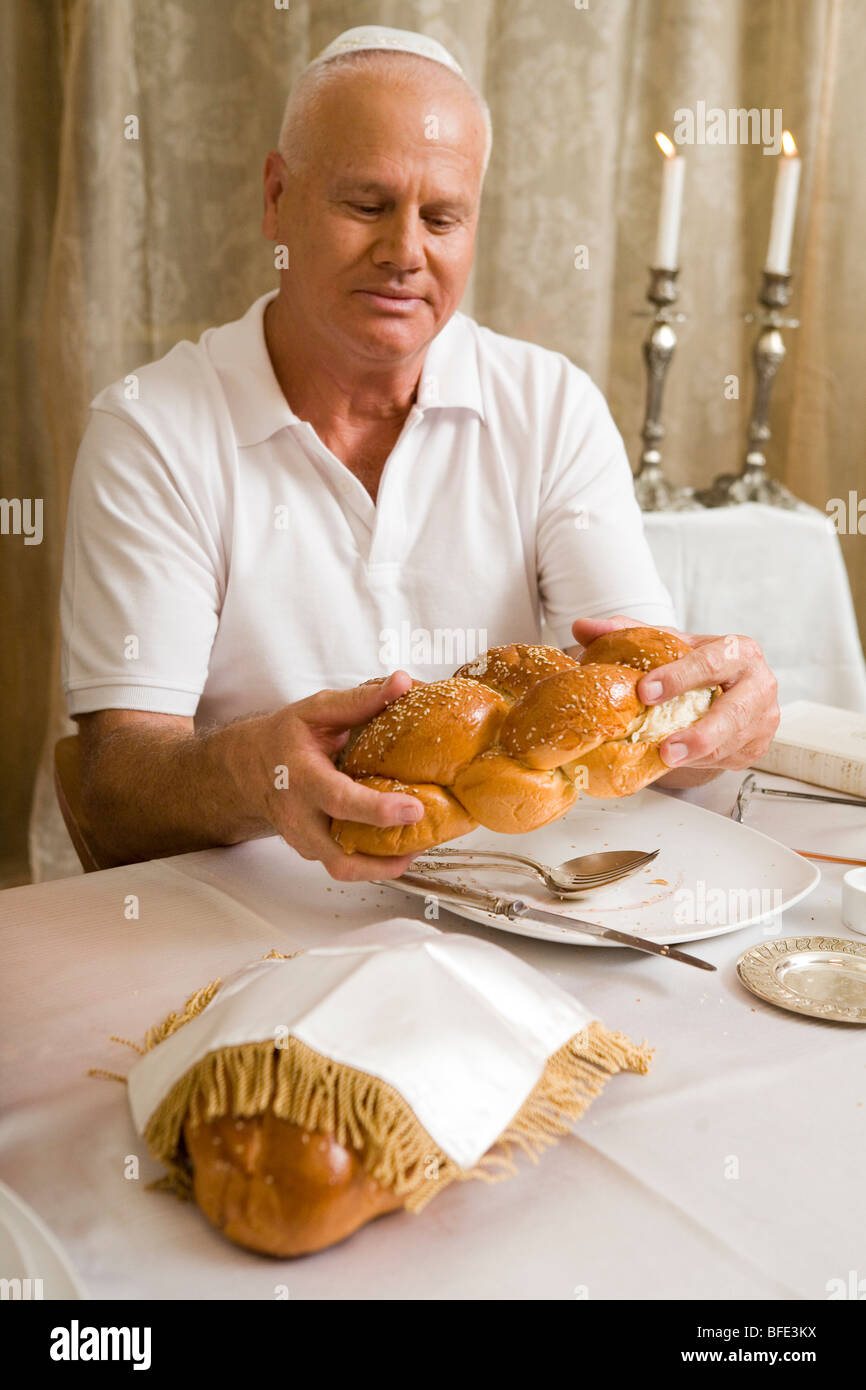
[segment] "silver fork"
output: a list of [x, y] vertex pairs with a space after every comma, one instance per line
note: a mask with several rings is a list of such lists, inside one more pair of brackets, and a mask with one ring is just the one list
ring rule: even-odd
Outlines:
[[612, 883], [637, 871], [652, 862], [660, 852], [610, 851], [580, 856], [557, 867], [545, 865], [529, 857], [504, 851], [462, 850], [445, 847], [436, 847], [425, 851], [414, 860], [412, 867], [428, 873], [456, 869], [495, 867], [499, 870], [537, 878], [553, 893], [561, 896], [586, 891]]

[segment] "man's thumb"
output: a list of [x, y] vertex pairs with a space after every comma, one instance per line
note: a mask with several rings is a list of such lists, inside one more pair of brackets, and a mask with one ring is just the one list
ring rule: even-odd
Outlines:
[[636, 625], [633, 620], [623, 615], [617, 615], [611, 618], [603, 619], [578, 619], [573, 622], [572, 632], [576, 640], [581, 646], [586, 647], [599, 636], [620, 629]]
[[348, 729], [356, 725], [365, 723], [379, 713], [389, 704], [417, 684], [405, 671], [398, 670], [383, 678], [374, 678], [348, 690], [328, 692], [327, 718], [330, 724]]

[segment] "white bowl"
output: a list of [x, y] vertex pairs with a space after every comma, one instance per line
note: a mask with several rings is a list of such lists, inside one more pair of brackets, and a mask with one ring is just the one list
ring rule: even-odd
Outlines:
[[843, 877], [842, 890], [842, 920], [845, 926], [859, 933], [866, 934], [866, 866], [847, 871]]

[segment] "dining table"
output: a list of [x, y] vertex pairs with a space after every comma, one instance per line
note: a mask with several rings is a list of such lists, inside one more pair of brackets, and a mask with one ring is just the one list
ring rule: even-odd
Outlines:
[[[862, 1026], [792, 1013], [745, 990], [735, 967], [742, 952], [770, 936], [866, 940], [842, 924], [840, 904], [844, 859], [866, 860], [866, 809], [777, 799], [760, 804], [760, 831], [814, 856], [822, 877], [813, 890], [779, 917], [695, 942], [686, 949], [718, 967], [714, 974], [628, 948], [531, 939], [441, 911], [433, 926], [482, 937], [513, 953], [581, 1000], [606, 1026], [654, 1049], [648, 1073], [615, 1075], [569, 1133], [502, 1182], [454, 1182], [417, 1215], [402, 1210], [372, 1222], [338, 1246], [294, 1260], [269, 1259], [229, 1243], [195, 1207], [152, 1185], [161, 1173], [133, 1127], [123, 1078], [136, 1058], [133, 1044], [199, 987], [275, 950], [291, 952], [392, 917], [424, 920], [425, 903], [394, 885], [338, 881], [276, 837], [9, 889], [1, 894], [0, 1179], [35, 1211], [66, 1253], [87, 1297], [121, 1300], [729, 1300], [818, 1300], [866, 1296], [866, 1034]], [[730, 818], [745, 771], [729, 771], [690, 791], [657, 791]], [[758, 776], [778, 789], [816, 791], [784, 777]]]

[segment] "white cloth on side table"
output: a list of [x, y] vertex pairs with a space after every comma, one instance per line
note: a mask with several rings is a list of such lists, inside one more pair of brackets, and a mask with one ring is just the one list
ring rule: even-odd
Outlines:
[[804, 699], [866, 712], [866, 668], [841, 548], [827, 516], [815, 509], [789, 511], [762, 504], [750, 503], [700, 511], [645, 513], [645, 531], [660, 574], [667, 587], [684, 631], [715, 633], [745, 633], [758, 639], [779, 684], [780, 704]]

